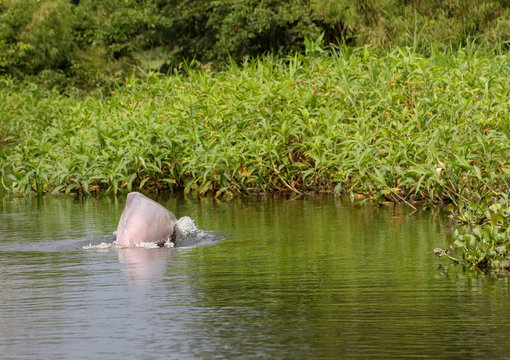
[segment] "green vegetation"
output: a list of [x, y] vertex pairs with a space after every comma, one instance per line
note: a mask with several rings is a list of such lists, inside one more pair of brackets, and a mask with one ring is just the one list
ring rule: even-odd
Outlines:
[[[188, 192], [224, 194], [284, 190], [300, 191], [325, 189], [376, 196], [382, 200], [445, 202], [478, 201], [508, 189], [508, 104], [509, 60], [506, 55], [484, 56], [464, 51], [426, 58], [408, 51], [396, 50], [380, 58], [367, 47], [351, 54], [344, 48], [332, 55], [319, 56], [321, 42], [309, 43], [308, 56], [297, 55], [284, 59], [267, 58], [213, 73], [200, 66], [188, 68], [185, 75], [159, 76], [155, 73], [145, 80], [132, 79], [108, 98], [77, 100], [33, 87], [18, 92], [4, 81], [2, 117], [9, 119], [10, 138], [18, 136], [19, 144], [4, 154], [10, 189], [23, 192], [33, 189], [41, 193], [64, 190], [88, 193], [89, 185], [112, 191], [141, 186], [163, 189], [181, 188]], [[34, 126], [30, 121], [35, 115], [42, 119]], [[12, 108], [18, 102], [26, 106]]]
[[510, 70], [510, 4], [508, 0], [370, 1], [291, 0], [286, 2], [241, 0], [223, 1], [114, 0], [101, 2], [89, 0], [0, 0], [0, 178], [2, 187], [14, 193], [65, 193], [70, 194], [115, 193], [138, 189], [149, 191], [183, 191], [187, 194], [224, 196], [277, 191], [330, 191], [371, 199], [378, 203], [390, 202], [452, 204], [456, 221], [464, 224], [451, 249], [436, 252], [483, 271], [510, 270], [509, 192], [510, 188]]
[[489, 49], [499, 46], [507, 49], [510, 39], [510, 3], [506, 0], [440, 0], [428, 1], [406, 0], [292, 0], [288, 1], [220, 0], [216, 1], [200, 0], [111, 0], [107, 1], [81, 0], [0, 0], [0, 73], [34, 81], [50, 88], [55, 87], [60, 90], [110, 88], [115, 82], [122, 81], [130, 74], [141, 74], [151, 71], [169, 72], [183, 61], [195, 59], [203, 63], [212, 62], [220, 66], [230, 58], [238, 61], [270, 52], [274, 54], [287, 54], [304, 49], [304, 37], [315, 38], [324, 32], [325, 44], [345, 44], [355, 47], [368, 45], [383, 52], [395, 47], [411, 46], [420, 53], [429, 54], [437, 47], [441, 50], [462, 47], [472, 42]]
[[463, 221], [470, 225], [470, 227], [455, 231], [455, 241], [451, 249], [457, 252], [462, 260], [454, 259], [456, 262], [460, 262], [474, 269], [478, 269], [486, 272], [495, 271], [499, 271], [507, 276], [510, 275], [510, 258], [509, 254], [510, 232], [510, 210], [508, 192], [505, 194], [501, 194], [501, 198], [491, 203], [484, 202], [479, 204], [471, 203], [466, 205], [467, 210], [463, 209], [458, 217], [459, 221]]
[[6, 80], [2, 82], [0, 116], [7, 121], [1, 135], [11, 145], [1, 155], [2, 183], [13, 192], [33, 193], [61, 192], [83, 194], [103, 191], [116, 193], [133, 189], [158, 190], [181, 190], [201, 196], [208, 194], [219, 196], [272, 191], [332, 191], [369, 197], [377, 201], [405, 202], [414, 207], [419, 200], [428, 203], [452, 203], [457, 210], [457, 220], [470, 224], [473, 230], [457, 235], [456, 250], [466, 262], [484, 269], [507, 267], [510, 245], [508, 194], [510, 189], [510, 134], [509, 130], [510, 60], [507, 54], [492, 55], [465, 49], [447, 54], [437, 51], [428, 58], [409, 50], [397, 49], [382, 56], [368, 48], [351, 51], [344, 47], [325, 54], [320, 40], [307, 42], [307, 55], [246, 61], [241, 67], [232, 63], [226, 71], [213, 72], [206, 66], [194, 64], [171, 76], [152, 74], [144, 80], [132, 78], [106, 98], [71, 98], [33, 85], [20, 87]]

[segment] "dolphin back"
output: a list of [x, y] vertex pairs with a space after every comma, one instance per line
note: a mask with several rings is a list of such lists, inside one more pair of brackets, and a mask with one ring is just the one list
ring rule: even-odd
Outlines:
[[137, 192], [132, 192], [128, 194], [126, 204], [119, 221], [116, 233], [116, 244], [123, 246], [131, 246], [141, 242], [151, 242], [162, 243], [172, 238], [175, 224], [177, 220], [174, 214], [161, 205], [142, 194]]

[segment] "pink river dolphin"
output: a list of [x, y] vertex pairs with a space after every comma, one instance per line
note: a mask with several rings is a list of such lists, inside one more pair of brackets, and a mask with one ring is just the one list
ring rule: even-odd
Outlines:
[[115, 244], [122, 246], [132, 246], [142, 242], [151, 242], [156, 243], [161, 246], [172, 238], [177, 220], [175, 216], [171, 212], [161, 205], [138, 192], [132, 192], [127, 195], [126, 204], [119, 221], [116, 233], [116, 239]]

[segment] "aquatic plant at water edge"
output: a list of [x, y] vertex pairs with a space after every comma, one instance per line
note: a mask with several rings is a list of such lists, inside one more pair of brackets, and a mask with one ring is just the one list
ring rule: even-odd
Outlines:
[[[461, 262], [472, 269], [478, 269], [485, 272], [493, 272], [498, 271], [507, 275], [510, 274], [510, 206], [508, 200], [508, 195], [503, 195], [501, 199], [492, 204], [488, 205], [484, 204], [478, 207], [485, 208], [484, 212], [479, 208], [473, 213], [474, 217], [479, 217], [483, 213], [482, 224], [472, 224], [467, 228], [456, 229], [454, 234], [455, 240], [451, 247], [454, 251], [450, 256], [454, 255], [459, 257], [453, 261]], [[461, 215], [457, 219], [467, 220]]]

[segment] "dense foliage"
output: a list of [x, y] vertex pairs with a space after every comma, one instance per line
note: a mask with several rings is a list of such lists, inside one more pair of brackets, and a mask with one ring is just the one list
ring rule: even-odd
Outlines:
[[133, 79], [106, 99], [89, 98], [81, 101], [33, 86], [19, 88], [5, 81], [1, 92], [1, 117], [6, 119], [3, 137], [20, 143], [5, 154], [11, 189], [25, 192], [32, 189], [42, 192], [64, 189], [88, 192], [91, 185], [115, 191], [143, 185], [158, 188], [182, 188], [188, 191], [241, 193], [254, 191], [332, 189], [342, 192], [370, 194], [393, 200], [481, 201], [497, 192], [508, 191], [509, 160], [509, 58], [505, 55], [493, 57], [462, 51], [449, 55], [439, 53], [427, 58], [408, 51], [396, 50], [382, 57], [367, 48], [351, 53], [344, 48], [332, 56], [320, 56], [320, 42], [309, 44], [308, 55], [275, 60], [271, 58], [249, 62], [215, 74], [202, 66], [187, 69], [186, 74], [163, 77], [153, 74], [146, 80]]
[[397, 46], [412, 46], [421, 53], [430, 53], [432, 43], [441, 49], [454, 48], [473, 42], [489, 47], [507, 46], [510, 39], [510, 3], [506, 0], [440, 0], [431, 1], [397, 0], [293, 0], [289, 1], [219, 0], [215, 1], [193, 0], [178, 1], [174, 0], [113, 0], [105, 1], [83, 0], [0, 0], [0, 73], [29, 78], [50, 87], [62, 89], [75, 87], [88, 89], [104, 87], [133, 73], [143, 73], [150, 70], [166, 72], [185, 60], [195, 59], [204, 63], [212, 61], [217, 64], [230, 58], [240, 62], [245, 56], [256, 56], [268, 52], [285, 54], [303, 48], [305, 37], [315, 38], [323, 32], [326, 43], [345, 43], [350, 46], [360, 46], [368, 44], [377, 49], [387, 49]]

